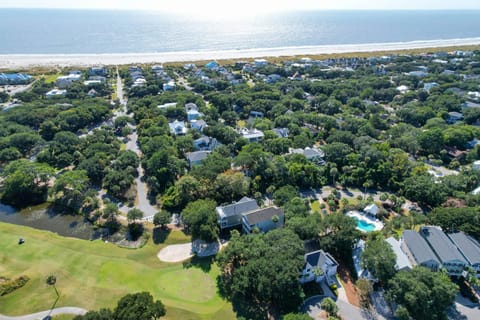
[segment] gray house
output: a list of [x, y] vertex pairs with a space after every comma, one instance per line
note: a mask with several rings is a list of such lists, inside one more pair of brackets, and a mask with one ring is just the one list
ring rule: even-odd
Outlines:
[[190, 167], [190, 168], [196, 165], [200, 165], [202, 162], [202, 161], [206, 159], [211, 152], [209, 151], [196, 151], [194, 152], [190, 152], [185, 155]]
[[218, 217], [218, 222], [221, 229], [232, 228], [230, 227], [240, 226], [242, 223], [242, 215], [251, 211], [259, 209], [259, 207], [256, 200], [247, 197], [243, 197], [242, 199], [235, 203], [225, 206], [220, 206], [216, 208], [216, 212]]
[[456, 247], [450, 240], [444, 232], [439, 227], [431, 226], [425, 226], [420, 228], [420, 235], [425, 239], [436, 254], [440, 260], [442, 267], [448, 271], [449, 275], [453, 275], [457, 276], [461, 275], [468, 263]]
[[468, 262], [470, 266], [475, 270], [477, 278], [480, 278], [480, 244], [474, 239], [468, 236], [462, 232], [447, 234], [450, 239], [458, 249], [463, 256]]
[[437, 271], [440, 267], [440, 262], [433, 251], [428, 244], [425, 239], [416, 232], [412, 230], [405, 230], [402, 235], [401, 246], [402, 251], [406, 254], [409, 260], [413, 266], [420, 265], [429, 268], [433, 271]]
[[284, 213], [282, 209], [274, 206], [269, 207], [256, 210], [243, 214], [242, 219], [242, 228], [244, 233], [249, 234], [253, 232], [255, 228], [262, 232], [267, 232], [271, 230], [283, 227], [285, 221], [285, 217]]

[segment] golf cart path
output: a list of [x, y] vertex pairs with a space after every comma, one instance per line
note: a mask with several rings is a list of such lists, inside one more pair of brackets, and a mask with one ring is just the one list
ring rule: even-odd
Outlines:
[[56, 308], [52, 310], [49, 310], [31, 314], [22, 316], [11, 316], [13, 317], [2, 315], [0, 313], [0, 320], [40, 320], [49, 315], [52, 316], [63, 314], [82, 315], [83, 315], [88, 312], [85, 309], [76, 307], [59, 307], [61, 308]]

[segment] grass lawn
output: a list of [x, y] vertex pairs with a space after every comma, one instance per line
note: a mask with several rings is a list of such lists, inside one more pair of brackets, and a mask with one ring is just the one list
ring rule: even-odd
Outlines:
[[[235, 319], [231, 305], [220, 298], [217, 293], [215, 280], [219, 270], [214, 263], [206, 267], [202, 260], [189, 264], [160, 262], [156, 256], [159, 250], [168, 244], [186, 243], [190, 239], [178, 231], [171, 232], [163, 244], [155, 245], [151, 238], [143, 248], [135, 250], [120, 248], [112, 244], [99, 241], [88, 241], [62, 237], [52, 233], [0, 222], [0, 275], [12, 278], [27, 274], [31, 279], [23, 288], [0, 298], [0, 313], [8, 315], [21, 315], [46, 310], [50, 308], [55, 299], [55, 291], [44, 283], [47, 276], [53, 273], [57, 278], [57, 288], [61, 296], [56, 306], [73, 306], [96, 310], [102, 307], [113, 307], [118, 299], [126, 294], [141, 291], [148, 291], [167, 306], [167, 319]], [[19, 237], [25, 237], [26, 243], [20, 246], [17, 242]]]
[[46, 83], [50, 83], [55, 82], [57, 78], [63, 75], [62, 73], [55, 73], [57, 74], [53, 74], [45, 75], [43, 76], [45, 80]]

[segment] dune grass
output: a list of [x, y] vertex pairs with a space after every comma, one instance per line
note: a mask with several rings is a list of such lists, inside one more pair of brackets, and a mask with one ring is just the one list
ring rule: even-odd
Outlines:
[[[49, 309], [55, 300], [55, 291], [44, 283], [47, 276], [52, 274], [57, 277], [57, 288], [60, 293], [60, 299], [55, 307], [68, 306], [82, 307], [91, 310], [96, 310], [102, 307], [114, 307], [118, 298], [130, 292], [149, 291], [157, 299], [161, 299], [167, 308], [167, 319], [211, 319], [219, 316], [223, 319], [235, 319], [231, 305], [220, 298], [217, 293], [215, 281], [219, 271], [217, 266], [209, 260], [194, 260], [190, 263], [161, 263], [156, 256], [159, 250], [168, 244], [185, 243], [190, 239], [179, 231], [172, 231], [163, 244], [155, 245], [151, 238], [144, 247], [136, 250], [119, 248], [113, 244], [96, 241], [88, 241], [62, 237], [52, 233], [0, 222], [0, 275], [11, 277], [27, 275], [32, 279], [22, 288], [0, 298], [0, 313], [8, 315], [21, 315]], [[20, 237], [25, 238], [26, 243], [22, 245], [16, 244]]]

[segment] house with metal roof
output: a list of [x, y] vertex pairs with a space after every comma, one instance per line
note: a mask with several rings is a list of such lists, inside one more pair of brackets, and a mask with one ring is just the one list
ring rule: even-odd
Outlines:
[[438, 271], [441, 265], [439, 260], [425, 239], [413, 230], [404, 230], [400, 244], [402, 250], [408, 258], [412, 266], [419, 265], [426, 267], [434, 271]]
[[221, 229], [231, 228], [234, 227], [242, 225], [242, 214], [259, 209], [259, 207], [255, 199], [253, 199], [246, 197], [244, 197], [237, 202], [224, 206], [216, 207], [216, 211], [218, 218], [218, 222]]
[[476, 240], [462, 232], [452, 233], [447, 235], [449, 238], [458, 249], [463, 256], [468, 262], [469, 266], [475, 270], [477, 278], [480, 278], [480, 244]]
[[432, 226], [424, 226], [420, 228], [420, 234], [427, 242], [436, 254], [439, 259], [442, 266], [444, 268], [448, 271], [449, 275], [453, 275], [460, 276], [466, 267], [467, 267], [468, 263], [457, 248], [447, 236], [441, 229], [440, 227]]
[[394, 252], [396, 257], [396, 261], [395, 268], [397, 271], [406, 270], [411, 270], [412, 266], [408, 258], [405, 253], [401, 250], [400, 242], [394, 238], [390, 237], [386, 239], [386, 241], [390, 246]]
[[284, 210], [275, 206], [270, 207], [264, 208], [248, 212], [242, 215], [242, 228], [244, 233], [248, 234], [252, 233], [256, 228], [261, 232], [267, 232], [279, 228], [283, 227], [285, 220]]
[[246, 128], [242, 128], [239, 133], [240, 133], [242, 137], [248, 140], [248, 142], [252, 143], [253, 142], [259, 142], [263, 139], [264, 135], [265, 134], [261, 131], [257, 129], [252, 129], [250, 130]]
[[323, 281], [327, 276], [334, 277], [337, 272], [338, 263], [330, 254], [325, 252], [322, 250], [319, 250], [305, 254], [304, 258], [305, 260], [305, 264], [300, 277], [300, 282], [303, 283], [314, 281], [319, 283]]
[[322, 158], [326, 155], [325, 154], [321, 149], [315, 148], [311, 148], [307, 147], [304, 149], [301, 148], [297, 149], [290, 149], [290, 153], [293, 154], [300, 154], [304, 155], [307, 159], [308, 160], [318, 164], [321, 165], [325, 164], [325, 162]]

